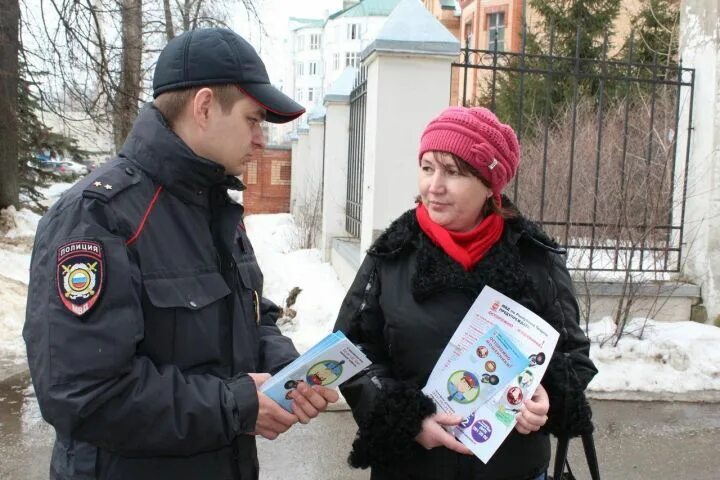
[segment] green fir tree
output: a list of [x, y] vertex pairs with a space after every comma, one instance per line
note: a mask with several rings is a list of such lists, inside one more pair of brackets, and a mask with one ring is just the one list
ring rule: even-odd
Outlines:
[[42, 122], [37, 113], [41, 108], [40, 98], [33, 92], [32, 85], [26, 78], [28, 72], [25, 65], [21, 65], [20, 72], [20, 80], [18, 84], [18, 156], [19, 168], [20, 204], [42, 214], [45, 208], [41, 203], [44, 197], [39, 189], [58, 179], [52, 173], [44, 172], [37, 168], [36, 157], [40, 151], [46, 150], [60, 152], [66, 156], [73, 157], [83, 156], [85, 152], [78, 148], [76, 140], [61, 134], [55, 133]]

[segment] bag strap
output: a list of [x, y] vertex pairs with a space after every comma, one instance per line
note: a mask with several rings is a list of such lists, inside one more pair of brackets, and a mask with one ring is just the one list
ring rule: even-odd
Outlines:
[[[569, 436], [563, 436], [558, 438], [554, 467], [553, 480], [562, 480], [566, 464], [570, 473], [570, 478], [574, 478], [569, 468], [569, 464], [567, 461], [567, 455], [569, 447]], [[600, 480], [599, 466], [592, 432], [588, 432], [581, 435], [585, 455], [591, 477], [592, 480]]]
[[568, 451], [569, 443], [569, 436], [561, 436], [563, 437], [558, 437], [557, 446], [555, 454], [555, 459], [553, 472], [553, 480], [562, 480], [565, 465]]
[[596, 450], [594, 442], [594, 438], [591, 432], [587, 432], [582, 435], [583, 446], [589, 470], [592, 480], [600, 480], [600, 476]]

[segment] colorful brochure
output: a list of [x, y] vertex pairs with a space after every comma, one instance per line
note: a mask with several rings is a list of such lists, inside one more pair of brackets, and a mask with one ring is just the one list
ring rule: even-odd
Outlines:
[[273, 376], [260, 387], [260, 391], [267, 395], [291, 413], [291, 402], [290, 393], [295, 390], [300, 383], [305, 382], [311, 385], [318, 385], [336, 387], [343, 383], [371, 364], [365, 355], [339, 331], [330, 334], [306, 352]]
[[527, 367], [528, 362], [526, 357], [498, 327], [493, 327], [458, 355], [450, 360], [445, 368], [432, 374], [422, 391], [434, 400], [439, 410], [448, 413], [460, 415], [466, 418]]
[[[544, 375], [560, 335], [547, 322], [523, 306], [489, 287], [485, 287], [471, 307], [439, 359], [430, 377], [445, 374], [454, 368], [458, 361], [475, 353], [480, 364], [482, 355], [491, 355], [494, 351], [480, 349], [484, 344], [487, 348], [488, 337], [500, 332], [506, 351], [518, 351], [525, 361], [521, 369], [508, 369], [509, 376], [502, 378], [491, 393], [471, 412], [455, 408], [450, 412], [461, 415], [466, 418], [452, 433], [486, 464], [515, 426], [517, 416], [524, 400], [532, 396]], [[435, 397], [431, 395], [438, 405], [439, 410], [445, 410]], [[512, 349], [504, 344], [512, 345]]]

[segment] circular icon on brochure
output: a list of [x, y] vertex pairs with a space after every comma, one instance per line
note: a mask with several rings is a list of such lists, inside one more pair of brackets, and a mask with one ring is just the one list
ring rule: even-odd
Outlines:
[[479, 380], [473, 373], [464, 370], [460, 370], [453, 373], [448, 379], [447, 386], [449, 395], [447, 398], [448, 401], [456, 401], [463, 404], [471, 403], [479, 396]]
[[542, 365], [545, 361], [546, 357], [544, 352], [539, 352], [538, 354], [534, 354], [529, 356], [529, 362], [530, 366]]
[[341, 376], [343, 369], [344, 360], [339, 362], [332, 360], [324, 360], [313, 365], [306, 373], [306, 381], [312, 385], [321, 385], [323, 386], [331, 384]]
[[506, 397], [509, 404], [515, 406], [521, 403], [523, 399], [523, 395], [522, 391], [523, 390], [516, 386], [508, 389]]
[[467, 417], [461, 421], [459, 425], [461, 429], [466, 429], [470, 427], [473, 424], [474, 420], [474, 412]]
[[499, 309], [501, 305], [500, 301], [496, 301], [498, 300], [494, 301], [491, 307], [493, 311], [497, 311]]
[[527, 369], [525, 371], [521, 373], [518, 377], [518, 382], [521, 387], [526, 388], [530, 386], [533, 382], [534, 378], [533, 372]]
[[478, 420], [472, 427], [471, 431], [471, 435], [474, 440], [479, 443], [483, 443], [491, 438], [492, 432], [492, 427], [490, 423], [486, 420]]
[[485, 368], [488, 372], [492, 372], [491, 373], [496, 371], [497, 367], [495, 362], [491, 360], [490, 360], [485, 363]]
[[477, 348], [476, 353], [478, 357], [483, 358], [487, 357], [489, 352], [487, 347], [483, 345], [482, 345]]
[[497, 385], [499, 382], [499, 378], [497, 375], [483, 374], [481, 378], [482, 378], [482, 383], [489, 383], [492, 385]]

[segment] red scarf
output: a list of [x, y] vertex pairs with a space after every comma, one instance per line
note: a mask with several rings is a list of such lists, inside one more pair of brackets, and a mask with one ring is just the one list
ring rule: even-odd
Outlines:
[[499, 214], [492, 214], [488, 216], [476, 227], [472, 230], [467, 232], [458, 232], [450, 231], [432, 221], [427, 210], [421, 202], [416, 209], [416, 217], [423, 232], [448, 255], [462, 265], [465, 270], [469, 271], [476, 263], [480, 261], [490, 248], [501, 238], [504, 227], [504, 220]]

